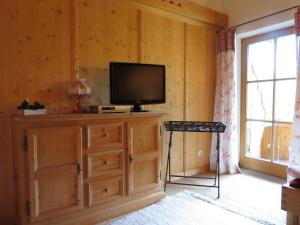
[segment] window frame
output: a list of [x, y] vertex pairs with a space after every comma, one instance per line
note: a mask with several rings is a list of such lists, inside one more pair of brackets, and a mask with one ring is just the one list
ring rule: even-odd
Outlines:
[[[276, 51], [277, 45], [276, 41], [278, 37], [280, 37], [295, 33], [294, 31], [294, 27], [289, 27], [282, 29], [242, 39], [241, 44], [241, 94], [240, 135], [240, 165], [246, 168], [255, 170], [277, 176], [285, 178], [287, 165], [274, 161], [275, 129], [275, 124], [291, 124], [291, 122], [285, 121], [279, 121], [275, 120], [275, 108], [276, 82], [279, 81], [292, 80], [296, 80], [296, 78], [275, 78], [276, 70]], [[261, 41], [268, 40], [274, 38], [275, 44], [274, 53], [275, 51], [274, 60], [274, 70], [273, 79], [269, 79], [254, 81], [247, 81], [248, 48], [249, 45]], [[251, 119], [247, 119], [247, 84], [252, 83], [256, 83], [267, 82], [272, 80], [273, 84], [273, 91], [272, 120]], [[246, 127], [247, 121], [261, 122], [265, 122], [272, 123], [272, 140], [270, 160], [264, 159], [259, 159], [252, 157], [246, 155], [247, 144], [246, 141]]]

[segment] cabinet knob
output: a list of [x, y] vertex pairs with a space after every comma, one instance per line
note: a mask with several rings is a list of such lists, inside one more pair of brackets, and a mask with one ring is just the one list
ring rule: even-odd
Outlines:
[[129, 154], [129, 163], [131, 164], [133, 161], [134, 160], [131, 154]]
[[109, 191], [109, 189], [108, 188], [104, 188], [104, 192], [108, 193]]
[[109, 165], [110, 163], [110, 161], [105, 160], [104, 163], [105, 165]]
[[105, 133], [101, 136], [107, 138], [109, 137], [109, 134], [107, 133]]

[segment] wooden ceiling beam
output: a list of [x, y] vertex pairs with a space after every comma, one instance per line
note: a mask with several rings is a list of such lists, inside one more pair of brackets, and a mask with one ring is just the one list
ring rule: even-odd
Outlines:
[[186, 0], [130, 0], [133, 2], [139, 3], [144, 5], [162, 10], [167, 11], [180, 16], [183, 16], [196, 21], [205, 23], [210, 24], [216, 26], [220, 28], [226, 28], [228, 25], [228, 16], [219, 12], [213, 10], [209, 8], [205, 7], [193, 2]]

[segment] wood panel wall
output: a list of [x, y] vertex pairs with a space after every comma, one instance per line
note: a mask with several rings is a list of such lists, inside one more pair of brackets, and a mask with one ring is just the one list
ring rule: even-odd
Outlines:
[[[93, 91], [92, 97], [86, 100], [86, 104], [109, 104], [108, 62], [115, 61], [153, 63], [165, 64], [167, 69], [167, 103], [162, 105], [148, 106], [151, 110], [159, 110], [169, 113], [165, 120], [212, 120], [212, 115], [215, 81], [215, 31], [227, 25], [227, 17], [223, 15], [185, 0], [180, 0], [178, 5], [171, 1], [157, 0], [53, 0], [49, 1], [35, 0], [11, 0], [2, 2], [0, 9], [0, 25], [1, 29], [0, 42], [0, 95], [2, 99], [0, 109], [3, 113], [0, 121], [0, 154], [0, 225], [13, 225], [15, 221], [16, 210], [15, 203], [16, 194], [14, 189], [13, 158], [11, 138], [11, 113], [15, 112], [16, 106], [25, 98], [29, 98], [32, 102], [37, 101], [45, 103], [50, 113], [62, 113], [72, 111], [74, 105], [67, 95], [66, 89], [68, 82], [77, 77], [86, 78]], [[185, 135], [178, 133], [174, 137], [172, 156], [173, 173], [183, 173], [189, 171], [193, 173], [207, 169], [210, 143], [210, 136]], [[164, 155], [166, 155], [168, 137], [165, 131], [164, 136]], [[200, 158], [196, 157], [196, 152], [199, 148], [204, 150], [204, 156]]]
[[4, 114], [4, 122], [1, 128], [5, 138], [4, 144], [0, 146], [1, 169], [0, 172], [0, 224], [11, 225], [15, 224], [15, 216], [16, 212], [15, 207], [13, 177], [13, 161], [11, 137], [11, 132], [10, 113], [15, 112], [16, 108], [25, 98], [29, 98], [33, 102], [38, 101], [46, 104], [49, 112], [69, 112], [73, 109], [73, 104], [69, 99], [65, 90], [65, 86], [73, 77], [73, 37], [72, 33], [73, 27], [73, 22], [71, 18], [74, 11], [72, 5], [72, 0], [53, 0], [49, 1], [33, 0], [11, 0], [1, 2], [0, 13], [0, 25], [1, 29], [0, 42], [0, 92], [1, 100], [0, 109]]
[[[140, 20], [141, 28], [141, 33], [140, 37], [141, 45], [141, 63], [162, 64], [166, 65], [166, 104], [161, 104], [146, 107], [151, 110], [161, 111], [167, 113], [166, 120], [184, 120], [184, 40], [184, 22], [178, 21], [148, 12], [142, 11]], [[183, 143], [183, 133], [177, 133], [173, 141], [172, 154], [172, 161], [171, 163], [173, 172], [178, 173], [183, 171], [183, 152], [184, 148]], [[165, 162], [168, 145], [168, 133], [164, 132], [164, 162]]]
[[[185, 97], [186, 101], [185, 110], [186, 120], [213, 121], [213, 115], [216, 72], [216, 32], [209, 27], [202, 27], [200, 28], [196, 26], [187, 24], [186, 27], [186, 53], [185, 62], [187, 70], [186, 71], [186, 92]], [[207, 134], [192, 133], [185, 135], [186, 167], [184, 168], [188, 171], [192, 169], [192, 173], [208, 170], [208, 167], [210, 151], [211, 135]], [[202, 157], [198, 157], [197, 153], [201, 149], [203, 153]]]
[[0, 37], [0, 53], [1, 71], [0, 94], [2, 101], [0, 107], [0, 111], [15, 110], [17, 105], [25, 98], [29, 98], [32, 101], [39, 101], [47, 105], [47, 108], [52, 112], [61, 112], [70, 111], [72, 106], [66, 94], [64, 84], [72, 79], [72, 51], [73, 45], [71, 37], [71, 24], [72, 0], [53, 0], [49, 1], [31, 0], [12, 0], [2, 2], [0, 9], [0, 26], [2, 30]]
[[116, 0], [112, 1], [104, 0], [78, 0], [78, 51], [79, 73], [81, 78], [86, 78], [88, 84], [92, 89], [92, 98], [87, 101], [88, 104], [109, 104], [109, 78], [108, 63], [111, 61], [116, 61], [137, 62], [138, 58], [137, 16], [138, 17], [137, 9], [125, 7], [123, 1]]
[[[165, 64], [167, 72], [167, 100], [166, 104], [146, 106], [147, 109], [162, 111], [168, 113], [165, 120], [197, 120], [212, 121], [215, 86], [216, 38], [216, 27], [206, 24], [184, 19], [176, 15], [163, 13], [134, 3], [143, 1], [132, 1], [130, 5], [123, 1], [95, 0], [78, 0], [78, 22], [79, 76], [87, 79], [88, 83], [93, 89], [92, 98], [86, 101], [87, 105], [92, 104], [109, 104], [109, 90], [108, 67], [110, 61], [151, 63], [158, 64]], [[211, 135], [176, 133], [172, 150], [172, 172], [177, 173], [196, 173], [208, 170]], [[168, 132], [164, 134], [164, 158], [166, 157], [168, 140]], [[203, 157], [196, 156], [198, 149], [203, 151]], [[158, 3], [155, 7], [162, 7]]]

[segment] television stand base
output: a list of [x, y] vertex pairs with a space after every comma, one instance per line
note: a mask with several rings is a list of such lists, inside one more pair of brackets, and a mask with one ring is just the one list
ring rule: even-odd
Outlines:
[[142, 109], [142, 106], [138, 104], [136, 105], [134, 105], [130, 110], [130, 112], [149, 112], [149, 110], [146, 110]]
[[137, 111], [131, 110], [129, 111], [133, 113], [146, 112], [150, 112], [150, 110], [143, 110]]

